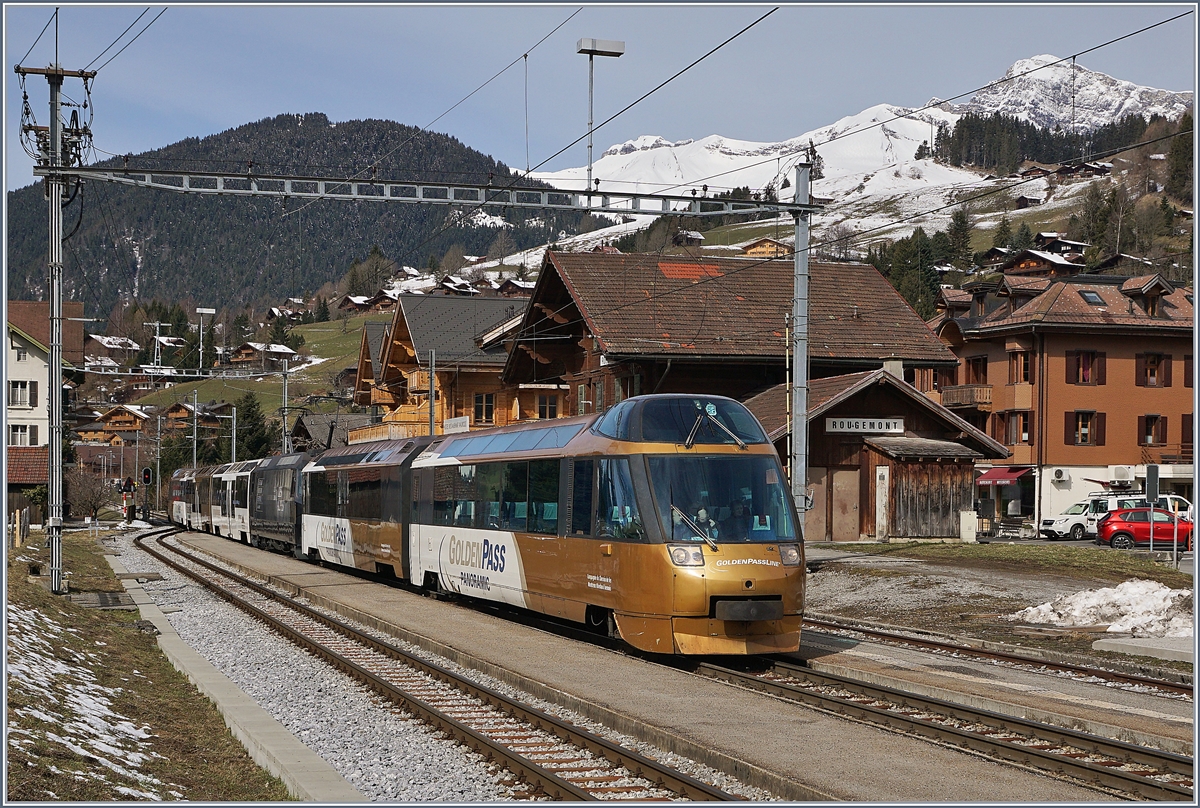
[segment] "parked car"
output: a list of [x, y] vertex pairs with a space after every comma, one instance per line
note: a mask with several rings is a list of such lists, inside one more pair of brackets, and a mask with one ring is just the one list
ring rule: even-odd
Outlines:
[[[1131, 549], [1137, 546], [1149, 546], [1151, 542], [1151, 526], [1153, 525], [1155, 543], [1164, 549], [1172, 544], [1178, 531], [1179, 546], [1185, 551], [1191, 551], [1192, 523], [1185, 518], [1178, 518], [1167, 510], [1146, 508], [1114, 509], [1103, 516], [1098, 525], [1097, 543], [1106, 544], [1116, 549]], [[1153, 521], [1149, 518], [1153, 512]]]
[[1073, 540], [1080, 540], [1085, 537], [1090, 506], [1088, 500], [1071, 506], [1057, 517], [1043, 519], [1039, 533], [1048, 538], [1055, 539], [1069, 538]]
[[[1143, 492], [1126, 492], [1118, 494], [1113, 492], [1094, 494], [1089, 497], [1090, 510], [1087, 519], [1087, 533], [1095, 536], [1098, 532], [1098, 524], [1105, 514], [1113, 510], [1133, 508], [1147, 508], [1150, 504]], [[1191, 503], [1187, 499], [1175, 494], [1165, 494], [1160, 497], [1157, 507], [1178, 514], [1186, 514], [1191, 507]]]

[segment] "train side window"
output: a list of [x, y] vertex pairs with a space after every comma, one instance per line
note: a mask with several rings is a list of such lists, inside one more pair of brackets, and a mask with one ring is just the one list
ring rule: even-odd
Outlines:
[[381, 486], [380, 497], [380, 518], [384, 521], [395, 523], [401, 523], [404, 506], [401, 471], [400, 466], [387, 466], [380, 469]]
[[501, 494], [501, 529], [523, 532], [527, 530], [528, 514], [528, 463], [522, 461], [503, 463], [503, 476]]
[[501, 486], [503, 467], [502, 463], [487, 463], [476, 466], [475, 483], [475, 527], [483, 529], [500, 529]]
[[436, 525], [448, 526], [453, 524], [454, 518], [454, 496], [455, 484], [458, 473], [458, 467], [452, 466], [442, 466], [434, 469], [433, 508], [434, 506], [433, 521]]
[[592, 535], [593, 493], [593, 472], [595, 461], [591, 459], [573, 461], [572, 484], [572, 507], [570, 529], [571, 535]]
[[381, 519], [381, 499], [382, 473], [379, 467], [372, 468], [355, 468], [345, 472], [348, 489], [348, 504], [346, 516], [351, 518], [377, 520]]
[[532, 533], [547, 535], [558, 535], [558, 517], [560, 465], [558, 460], [535, 460], [528, 463], [529, 501], [528, 511], [529, 515], [527, 530]]
[[454, 480], [453, 525], [465, 527], [471, 527], [475, 522], [474, 516], [475, 512], [476, 491], [475, 480], [477, 467], [473, 465], [457, 466], [457, 475]]
[[645, 541], [645, 532], [639, 512], [630, 472], [628, 458], [601, 458], [599, 462], [598, 491], [596, 519], [596, 533], [597, 537], [631, 541]]
[[344, 518], [348, 516], [349, 500], [349, 479], [346, 471], [338, 471], [336, 479], [336, 516]]

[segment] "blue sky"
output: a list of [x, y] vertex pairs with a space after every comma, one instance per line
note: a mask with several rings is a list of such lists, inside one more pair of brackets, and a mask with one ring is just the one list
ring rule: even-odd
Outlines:
[[[508, 64], [528, 51], [528, 83], [522, 61], [431, 126], [515, 168], [536, 165], [587, 131], [587, 58], [574, 52], [579, 37], [625, 40], [628, 51], [619, 59], [597, 57], [595, 115], [600, 122], [775, 7], [749, 4], [629, 6], [539, 4], [529, 6], [299, 6], [171, 6], [151, 28], [100, 72], [93, 89], [95, 146], [112, 153], [135, 153], [282, 113], [325, 112], [331, 119], [384, 118], [424, 127]], [[905, 5], [781, 6], [771, 16], [597, 133], [596, 150], [645, 134], [678, 140], [716, 134], [751, 141], [781, 141], [879, 103], [913, 106], [967, 92], [1000, 77], [1014, 61], [1038, 54], [1070, 55], [1195, 8], [1194, 4], [1069, 5]], [[1171, 90], [1194, 90], [1196, 16], [1192, 15], [1080, 57], [1080, 65], [1140, 84]], [[50, 5], [4, 5], [6, 189], [30, 185], [32, 165], [15, 137], [20, 121], [20, 88], [12, 71], [54, 11]], [[58, 25], [58, 60], [67, 69], [87, 66], [147, 7], [139, 5], [63, 5]], [[46, 82], [38, 76], [27, 83], [34, 114], [43, 125], [48, 114]], [[23, 64], [45, 67], [55, 56], [53, 24]], [[586, 164], [586, 144], [581, 143], [543, 167], [552, 170]], [[66, 95], [82, 101], [78, 81], [67, 81]], [[122, 44], [164, 7], [154, 6]], [[532, 46], [570, 17], [555, 34]]]

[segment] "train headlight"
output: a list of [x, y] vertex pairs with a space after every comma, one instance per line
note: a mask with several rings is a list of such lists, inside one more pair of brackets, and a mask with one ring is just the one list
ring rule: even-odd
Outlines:
[[798, 544], [785, 544], [779, 546], [780, 555], [781, 561], [784, 566], [799, 566], [800, 562], [800, 553]]
[[677, 566], [703, 566], [705, 561], [702, 547], [691, 545], [669, 545], [668, 549], [672, 562]]

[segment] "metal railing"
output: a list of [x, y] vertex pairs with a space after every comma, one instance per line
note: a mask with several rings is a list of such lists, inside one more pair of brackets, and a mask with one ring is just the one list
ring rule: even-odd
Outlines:
[[1194, 456], [1192, 443], [1178, 443], [1174, 444], [1145, 445], [1141, 447], [1142, 463], [1147, 464], [1170, 465], [1185, 465], [1192, 464]]

